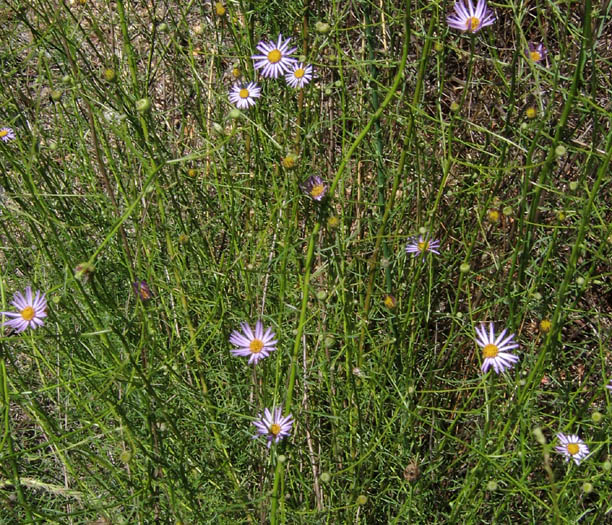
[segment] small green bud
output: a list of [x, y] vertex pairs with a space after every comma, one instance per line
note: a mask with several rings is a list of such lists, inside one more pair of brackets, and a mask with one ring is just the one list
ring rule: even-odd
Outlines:
[[582, 486], [582, 488], [583, 492], [587, 494], [592, 492], [593, 491], [593, 487], [592, 483], [588, 482], [584, 482]]
[[559, 144], [555, 149], [555, 153], [557, 157], [560, 157], [566, 154], [567, 152], [567, 150], [565, 146], [561, 144]]
[[365, 505], [367, 502], [367, 496], [366, 496], [362, 494], [357, 497], [357, 505]]
[[329, 473], [327, 472], [323, 472], [320, 476], [320, 480], [325, 483], [328, 483], [331, 479], [331, 477]]
[[465, 263], [461, 264], [459, 269], [461, 273], [466, 273], [470, 271], [470, 266], [468, 263]]
[[168, 26], [166, 23], [162, 23], [158, 25], [157, 29], [161, 32], [165, 32], [168, 30]]
[[602, 413], [598, 411], [596, 411], [592, 413], [591, 418], [594, 423], [600, 423], [603, 417]]
[[571, 181], [569, 185], [570, 190], [575, 191], [578, 187], [578, 182], [576, 181]]
[[511, 206], [505, 206], [502, 211], [503, 215], [506, 216], [510, 216], [513, 214], [513, 210]]
[[541, 428], [540, 427], [536, 427], [533, 429], [533, 433], [536, 439], [536, 441], [542, 445], [545, 445], [547, 441], [545, 436]]
[[444, 47], [443, 43], [439, 41], [436, 41], [434, 44], [434, 49], [437, 53], [441, 53], [439, 52], [443, 51]]
[[457, 102], [453, 101], [450, 106], [450, 110], [453, 112], [457, 112], [460, 108], [460, 106]]
[[104, 79], [108, 82], [114, 82], [116, 79], [116, 74], [115, 70], [111, 68], [106, 68], [103, 73]]
[[327, 297], [327, 292], [323, 290], [319, 291], [316, 294], [317, 299], [321, 301], [325, 300]]
[[332, 89], [330, 87], [326, 87], [328, 88], [325, 88], [324, 93], [326, 96], [330, 96], [332, 93]]
[[131, 451], [127, 450], [124, 450], [120, 455], [120, 461], [125, 464], [129, 463], [132, 457], [132, 455]]
[[315, 29], [318, 33], [322, 34], [326, 34], [329, 33], [331, 28], [329, 24], [321, 21], [317, 21], [315, 24]]
[[72, 80], [72, 77], [69, 75], [64, 75], [62, 78], [62, 83], [66, 84], [70, 84]]
[[278, 455], [277, 459], [279, 463], [284, 463], [286, 460], [287, 459], [285, 455]]
[[326, 348], [330, 348], [334, 346], [335, 342], [335, 338], [333, 336], [329, 335], [325, 338], [324, 344]]
[[147, 111], [151, 108], [151, 102], [149, 98], [142, 98], [144, 99], [139, 99], [136, 103], [136, 108], [138, 112], [143, 113]]
[[230, 111], [229, 116], [231, 119], [236, 120], [242, 116], [242, 113], [237, 109], [235, 108]]
[[496, 481], [495, 480], [491, 480], [487, 483], [486, 487], [487, 491], [495, 491], [498, 487], [498, 485]]
[[607, 460], [602, 463], [602, 469], [607, 472], [611, 470], [612, 470], [612, 462], [611, 462], [608, 460]]
[[63, 94], [64, 93], [60, 90], [56, 89], [51, 91], [51, 99], [56, 102], [60, 100]]
[[582, 277], [578, 277], [576, 280], [576, 284], [579, 286], [583, 286], [585, 283], [585, 279]]

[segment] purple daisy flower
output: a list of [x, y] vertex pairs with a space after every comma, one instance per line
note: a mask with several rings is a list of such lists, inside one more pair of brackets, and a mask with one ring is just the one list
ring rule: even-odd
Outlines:
[[7, 326], [13, 328], [18, 333], [30, 328], [34, 329], [44, 324], [43, 320], [47, 315], [46, 310], [47, 304], [44, 292], [41, 296], [40, 291], [36, 291], [36, 295], [33, 296], [31, 287], [25, 287], [25, 296], [20, 292], [16, 292], [11, 303], [19, 312], [0, 312], [0, 314], [12, 319], [4, 322], [2, 326]]
[[548, 51], [547, 50], [542, 43], [535, 44], [537, 43], [528, 42], [528, 48], [526, 54], [527, 58], [535, 62], [539, 62], [546, 59], [548, 55]]
[[482, 347], [483, 358], [482, 371], [486, 373], [491, 366], [497, 374], [511, 368], [515, 363], [519, 361], [519, 357], [508, 351], [520, 346], [513, 341], [514, 333], [505, 338], [507, 331], [505, 328], [499, 336], [495, 337], [494, 328], [494, 324], [490, 322], [488, 334], [484, 324], [476, 328], [476, 332], [477, 336], [476, 341], [479, 346]]
[[565, 461], [568, 462], [571, 458], [577, 466], [589, 453], [588, 447], [582, 439], [577, 435], [566, 435], [562, 433], [558, 433], [557, 435], [560, 445], [555, 447], [557, 451], [565, 456]]
[[13, 129], [6, 127], [2, 127], [4, 128], [0, 128], [0, 140], [1, 140], [6, 143], [13, 140], [17, 137], [16, 136]]
[[253, 422], [257, 430], [257, 434], [252, 437], [256, 438], [262, 435], [267, 437], [267, 448], [271, 446], [272, 442], [277, 443], [282, 439], [290, 434], [293, 423], [292, 414], [282, 418], [282, 407], [273, 408], [271, 412], [267, 407], [264, 411], [264, 415], [258, 414], [259, 419]]
[[436, 254], [440, 254], [439, 253], [438, 249], [440, 245], [440, 241], [433, 239], [434, 240], [429, 240], [420, 235], [419, 237], [412, 237], [410, 238], [406, 247], [406, 253], [413, 253], [415, 257], [422, 255], [423, 259], [428, 251]]
[[252, 55], [255, 69], [260, 70], [263, 77], [270, 78], [276, 78], [282, 74], [288, 72], [290, 68], [297, 60], [290, 56], [297, 48], [289, 48], [291, 37], [283, 41], [282, 35], [279, 34], [277, 43], [271, 42], [260, 41], [255, 48], [263, 54], [257, 55]]
[[277, 342], [274, 332], [269, 327], [264, 333], [264, 328], [261, 321], [257, 321], [254, 333], [248, 323], [241, 323], [242, 332], [237, 330], [233, 331], [228, 341], [237, 347], [231, 350], [232, 355], [249, 357], [248, 364], [255, 364], [260, 360], [268, 356], [270, 352], [275, 351]]
[[476, 33], [482, 28], [493, 24], [496, 20], [494, 12], [488, 8], [486, 0], [479, 0], [475, 9], [472, 0], [460, 0], [455, 3], [454, 7], [455, 13], [447, 16], [447, 22], [450, 27], [466, 32]]

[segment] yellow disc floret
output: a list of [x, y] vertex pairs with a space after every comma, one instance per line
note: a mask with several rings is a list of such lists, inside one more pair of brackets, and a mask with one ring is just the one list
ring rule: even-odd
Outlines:
[[224, 5], [220, 2], [217, 2], [215, 5], [215, 9], [216, 13], [218, 16], [222, 16], [226, 13], [226, 9]]
[[22, 317], [25, 321], [30, 321], [34, 318], [35, 314], [35, 309], [31, 306], [27, 306], [27, 307], [23, 309], [20, 313]]
[[295, 78], [299, 78], [298, 79], [303, 77], [305, 73], [305, 70], [302, 68], [297, 68], [293, 73]]
[[0, 138], [2, 138], [9, 134], [8, 130], [4, 129], [0, 130]]
[[274, 64], [279, 62], [282, 57], [282, 53], [277, 49], [273, 49], [275, 50], [270, 51], [267, 56], [269, 62]]
[[567, 445], [567, 449], [568, 453], [572, 455], [572, 456], [577, 454], [578, 453], [580, 448], [578, 444], [574, 443], [570, 443], [568, 444]]
[[264, 346], [264, 342], [259, 339], [254, 339], [250, 342], [249, 347], [249, 349], [251, 353], [255, 354], [260, 353]]
[[422, 240], [424, 241], [418, 241], [417, 246], [418, 250], [421, 252], [427, 251], [429, 248], [429, 241]]
[[275, 436], [279, 434], [281, 430], [281, 426], [279, 424], [275, 423], [274, 423], [270, 426], [269, 431], [269, 432]]
[[474, 31], [478, 28], [480, 24], [480, 20], [476, 17], [470, 17], [466, 22], [466, 29], [469, 31]]
[[326, 187], [322, 184], [318, 184], [314, 186], [313, 186], [310, 192], [311, 196], [314, 198], [316, 198], [322, 195]]
[[245, 99], [249, 97], [249, 90], [245, 88], [241, 88], [239, 92], [239, 96], [243, 99]]
[[483, 350], [483, 354], [484, 358], [496, 358], [499, 352], [499, 349], [496, 344], [492, 344], [491, 343], [484, 346]]
[[534, 62], [540, 61], [542, 57], [540, 53], [537, 51], [535, 50], [530, 52], [530, 56], [531, 60], [536, 61]]

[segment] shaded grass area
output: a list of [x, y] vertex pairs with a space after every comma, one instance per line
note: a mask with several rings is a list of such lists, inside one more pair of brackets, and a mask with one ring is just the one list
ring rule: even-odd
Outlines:
[[[17, 140], [0, 144], [2, 310], [10, 310], [11, 294], [28, 286], [48, 292], [48, 315], [43, 328], [16, 335], [4, 329], [1, 344], [0, 521], [8, 523], [344, 523], [603, 523], [610, 517], [609, 417], [611, 256], [610, 162], [610, 12], [590, 3], [535, 2], [527, 6], [495, 4], [496, 23], [473, 35], [449, 31], [444, 20], [452, 5], [444, 2], [228, 2], [219, 16], [216, 3], [7, 1], [0, 9], [1, 125], [14, 128]], [[287, 87], [283, 79], [261, 81], [263, 96], [250, 111], [234, 113], [226, 96], [238, 73], [245, 82], [257, 79], [250, 58], [259, 39], [274, 39], [289, 35], [318, 77], [301, 92]], [[516, 333], [520, 363], [503, 375], [483, 374], [474, 329], [482, 321]], [[229, 335], [242, 323], [259, 319], [276, 332], [279, 348], [253, 368], [230, 354]], [[252, 440], [254, 417], [271, 405], [282, 405], [295, 419], [291, 437], [268, 450], [263, 439]], [[592, 454], [577, 467], [553, 451], [557, 432], [581, 435]], [[441, 254], [412, 258], [403, 249], [415, 234], [441, 240]], [[322, 204], [310, 199], [300, 188], [309, 175], [321, 175], [331, 189]], [[527, 61], [524, 49], [535, 40], [550, 50], [546, 64]], [[145, 278], [154, 297], [145, 302], [136, 296], [131, 283]], [[392, 310], [383, 304], [386, 293], [398, 301]]]

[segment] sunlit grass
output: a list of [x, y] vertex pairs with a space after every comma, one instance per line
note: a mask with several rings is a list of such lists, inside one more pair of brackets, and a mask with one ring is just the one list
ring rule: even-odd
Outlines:
[[[30, 288], [46, 293], [47, 316], [36, 330], [1, 328], [0, 522], [5, 523], [375, 523], [605, 523], [610, 513], [611, 317], [610, 107], [609, 12], [587, 3], [489, 4], [497, 19], [465, 34], [446, 25], [453, 3], [383, 1], [311, 3], [274, 1], [190, 3], [76, 1], [63, 4], [9, 0], [0, 9], [2, 75], [0, 134], [0, 310], [27, 318], [32, 313], [10, 303], [14, 293]], [[251, 57], [290, 37], [296, 67], [312, 65], [313, 80], [261, 77]], [[519, 357], [505, 370], [482, 372], [483, 361], [497, 359], [491, 342]], [[477, 331], [492, 325], [515, 338], [478, 344]], [[257, 81], [262, 95], [248, 100], [239, 90]], [[247, 334], [259, 321], [275, 335]]]

